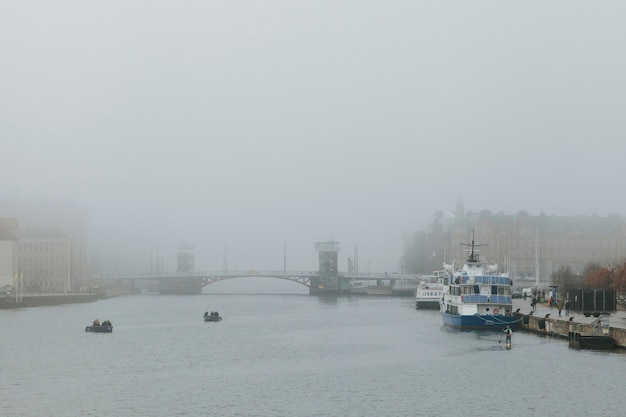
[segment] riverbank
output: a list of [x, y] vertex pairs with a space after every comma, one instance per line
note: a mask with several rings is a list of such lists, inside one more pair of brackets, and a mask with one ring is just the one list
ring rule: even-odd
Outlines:
[[51, 306], [56, 305], [91, 302], [98, 300], [97, 294], [93, 293], [78, 293], [76, 294], [31, 294], [22, 296], [21, 302], [17, 302], [14, 295], [6, 296], [0, 298], [0, 309], [6, 309], [30, 307]]
[[[568, 316], [565, 315], [565, 310], [562, 310], [560, 317], [558, 309], [554, 308], [550, 308], [545, 304], [538, 304], [534, 312], [530, 306], [530, 300], [515, 299], [513, 302], [513, 311], [519, 315], [521, 319], [521, 328], [530, 332], [547, 336], [567, 339], [570, 332], [577, 332], [583, 334], [590, 334], [592, 330], [592, 324], [596, 317], [592, 316], [586, 317], [582, 312], [570, 311]], [[608, 335], [614, 338], [618, 347], [622, 349], [626, 349], [626, 311], [619, 310], [610, 312], [610, 323]]]
[[23, 295], [20, 302], [16, 302], [15, 295], [0, 296], [0, 309], [9, 309], [35, 307], [94, 302], [100, 299], [109, 298], [117, 296], [130, 294], [127, 289], [108, 289], [104, 291], [91, 293], [50, 294], [29, 294]]

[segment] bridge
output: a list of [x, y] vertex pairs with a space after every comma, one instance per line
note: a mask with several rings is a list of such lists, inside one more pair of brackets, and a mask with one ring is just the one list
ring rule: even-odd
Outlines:
[[[268, 271], [247, 270], [243, 271], [212, 271], [185, 273], [145, 274], [135, 275], [108, 275], [91, 277], [93, 282], [103, 287], [128, 288], [133, 291], [143, 288], [151, 287], [163, 294], [199, 294], [205, 286], [225, 280], [241, 278], [251, 279], [258, 278], [272, 278], [295, 282], [308, 288], [310, 294], [332, 293], [337, 294], [347, 293], [354, 282], [373, 282], [377, 285], [387, 284], [392, 287], [399, 281], [414, 281], [415, 277], [396, 274], [360, 274], [329, 276], [320, 276], [319, 272], [305, 271]], [[158, 284], [157, 288], [153, 287]]]

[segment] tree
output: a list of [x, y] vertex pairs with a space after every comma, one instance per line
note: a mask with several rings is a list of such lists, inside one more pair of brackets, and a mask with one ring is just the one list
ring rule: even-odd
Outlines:
[[551, 279], [552, 285], [558, 286], [560, 292], [580, 288], [583, 286], [584, 282], [583, 276], [574, 273], [569, 266], [561, 266], [556, 272], [551, 273]]
[[602, 265], [598, 264], [599, 263], [589, 262], [585, 267], [582, 273], [582, 276], [585, 277], [591, 273], [597, 270], [599, 270], [603, 268]]
[[590, 269], [588, 273], [585, 276], [584, 280], [586, 286], [590, 288], [605, 289], [614, 289], [615, 287], [617, 272], [618, 268], [611, 266], [595, 269]]

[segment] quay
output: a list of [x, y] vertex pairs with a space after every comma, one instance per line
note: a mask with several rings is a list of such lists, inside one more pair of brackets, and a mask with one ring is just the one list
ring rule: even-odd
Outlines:
[[[521, 320], [519, 328], [537, 334], [552, 337], [568, 339], [569, 332], [591, 333], [592, 329], [592, 322], [597, 318], [593, 316], [586, 317], [582, 312], [570, 310], [569, 316], [565, 316], [565, 310], [561, 310], [561, 317], [556, 307], [549, 308], [546, 303], [537, 304], [535, 312], [533, 312], [530, 302], [530, 297], [526, 300], [520, 299], [513, 299], [513, 311]], [[609, 335], [615, 339], [617, 348], [626, 349], [626, 311], [619, 310], [609, 312], [610, 318]]]
[[30, 307], [36, 307], [93, 302], [102, 299], [129, 294], [128, 289], [113, 289], [96, 292], [88, 293], [69, 293], [65, 294], [55, 293], [29, 294], [24, 294], [20, 301], [16, 301], [15, 295], [10, 295], [0, 296], [0, 309], [10, 309]]

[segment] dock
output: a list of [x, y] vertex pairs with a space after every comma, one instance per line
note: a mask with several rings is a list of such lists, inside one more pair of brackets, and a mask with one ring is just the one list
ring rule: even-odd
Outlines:
[[[513, 299], [513, 311], [521, 320], [520, 325], [521, 329], [534, 333], [552, 337], [568, 339], [570, 332], [587, 333], [591, 333], [592, 329], [592, 323], [597, 319], [593, 315], [586, 317], [582, 312], [570, 310], [569, 315], [565, 316], [565, 310], [561, 310], [561, 317], [556, 307], [549, 308], [547, 303], [537, 304], [535, 311], [533, 312], [530, 302], [530, 298], [525, 299]], [[626, 349], [626, 311], [618, 310], [610, 312], [610, 322], [608, 335], [614, 338], [618, 348]]]

